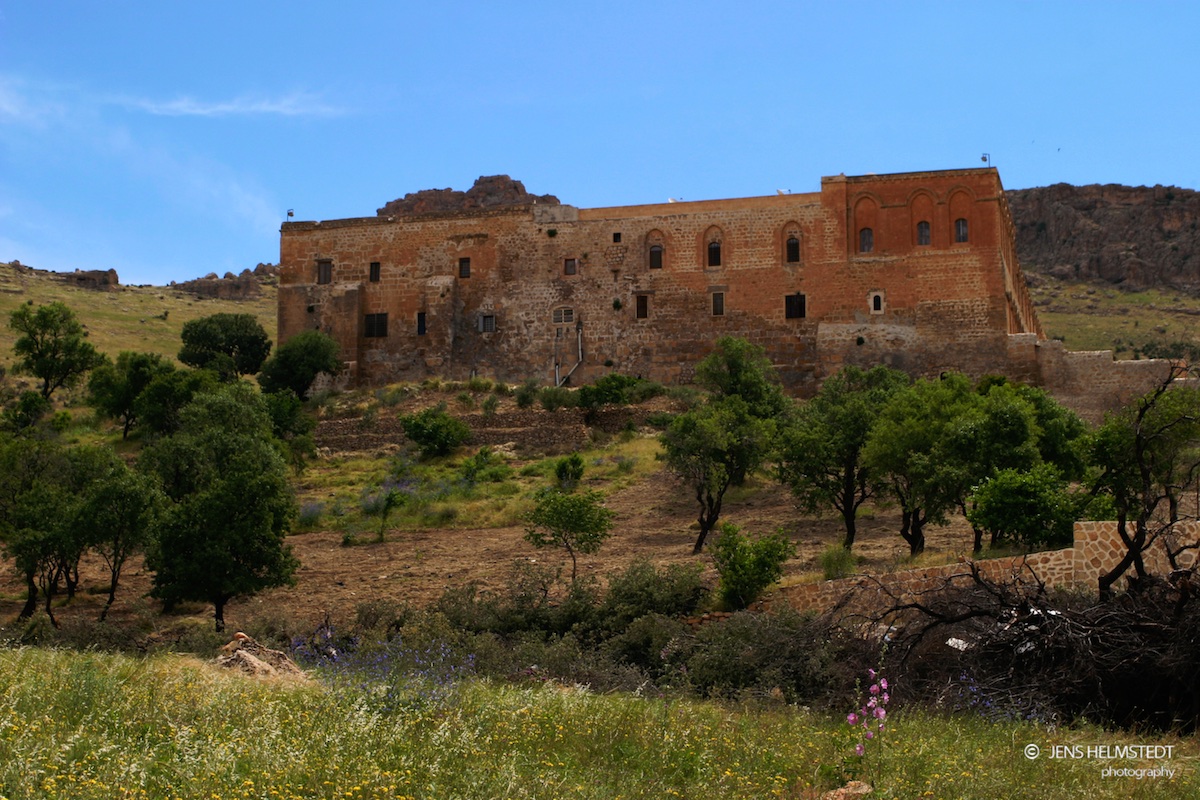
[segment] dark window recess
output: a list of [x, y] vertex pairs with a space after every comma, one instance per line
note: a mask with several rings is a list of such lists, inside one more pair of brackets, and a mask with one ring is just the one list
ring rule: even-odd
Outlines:
[[663, 247], [659, 245], [652, 245], [649, 250], [649, 269], [661, 269], [663, 266]]
[[797, 237], [793, 236], [787, 239], [786, 244], [786, 252], [785, 257], [787, 263], [796, 263], [800, 261], [800, 242]]
[[859, 232], [859, 252], [864, 253], [869, 253], [873, 251], [874, 242], [873, 241], [873, 230], [870, 228], [862, 228]]
[[931, 232], [930, 223], [926, 221], [920, 221], [917, 225], [917, 245], [922, 246], [926, 246], [931, 244]]
[[635, 317], [638, 319], [644, 319], [648, 318], [649, 299], [649, 295], [638, 295], [636, 298], [636, 310]]
[[421, 336], [426, 335], [427, 329], [426, 316], [426, 312], [417, 312], [417, 335]]
[[459, 278], [469, 278], [471, 273], [471, 258], [459, 258]]
[[380, 262], [370, 262], [369, 269], [369, 282], [380, 282], [381, 268]]
[[577, 258], [568, 258], [564, 260], [564, 275], [573, 275], [577, 274], [578, 266]]
[[365, 327], [364, 336], [368, 338], [382, 338], [387, 336], [387, 313], [365, 314]]
[[961, 243], [968, 242], [968, 221], [964, 218], [960, 218], [955, 221], [955, 243]]
[[880, 293], [875, 293], [871, 295], [872, 312], [877, 313], [883, 313], [883, 295]]
[[723, 292], [715, 292], [711, 294], [712, 300], [712, 316], [724, 316], [724, 298], [725, 296]]
[[711, 267], [721, 266], [721, 243], [717, 241], [709, 243], [708, 248], [707, 265]]
[[317, 262], [317, 284], [328, 284], [332, 282], [332, 270], [333, 266], [332, 261], [324, 260]]
[[612, 239], [613, 243], [620, 243], [622, 240], [622, 234], [619, 232], [614, 232], [612, 235]]
[[496, 331], [496, 317], [493, 315], [484, 315], [479, 318], [478, 327], [480, 332], [487, 333], [491, 333]]
[[569, 324], [574, 322], [573, 309], [571, 308], [561, 308], [559, 309], [555, 309], [552, 313], [552, 320], [554, 324]]
[[790, 319], [800, 319], [806, 317], [806, 296], [800, 293], [785, 296], [785, 318]]

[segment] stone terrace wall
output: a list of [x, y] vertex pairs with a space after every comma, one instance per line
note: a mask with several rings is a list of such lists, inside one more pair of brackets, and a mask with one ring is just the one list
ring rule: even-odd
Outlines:
[[[882, 612], [896, 603], [912, 601], [924, 593], [948, 586], [966, 586], [972, 581], [971, 566], [976, 566], [982, 576], [995, 581], [1015, 581], [1032, 587], [1039, 581], [1054, 587], [1096, 590], [1100, 575], [1114, 567], [1123, 555], [1123, 548], [1115, 521], [1076, 522], [1073, 547], [1016, 557], [984, 560], [908, 570], [874, 576], [868, 575], [781, 588], [771, 599], [771, 604], [785, 603], [797, 609], [822, 611], [837, 608], [841, 614], [870, 616]], [[1166, 575], [1170, 569], [1165, 549], [1167, 541], [1175, 548], [1184, 543], [1200, 541], [1200, 523], [1179, 523], [1169, 535], [1156, 540], [1144, 555], [1147, 569], [1153, 574]], [[1183, 567], [1195, 565], [1195, 552], [1190, 551], [1178, 559]]]

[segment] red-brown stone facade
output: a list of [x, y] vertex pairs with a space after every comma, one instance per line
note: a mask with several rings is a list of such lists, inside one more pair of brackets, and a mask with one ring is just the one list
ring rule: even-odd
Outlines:
[[1014, 251], [1012, 223], [998, 173], [987, 169], [823, 178], [820, 193], [590, 209], [539, 204], [415, 215], [285, 223], [280, 236], [279, 341], [307, 328], [320, 328], [339, 340], [351, 383], [371, 385], [436, 376], [460, 379], [476, 374], [512, 382], [523, 380], [585, 382], [613, 370], [666, 382], [684, 381], [720, 335], [739, 335], [763, 346], [788, 387], [803, 394], [843, 364], [886, 364], [926, 377], [952, 368], [973, 375], [1000, 373], [1044, 384], [1039, 349], [1044, 342]]

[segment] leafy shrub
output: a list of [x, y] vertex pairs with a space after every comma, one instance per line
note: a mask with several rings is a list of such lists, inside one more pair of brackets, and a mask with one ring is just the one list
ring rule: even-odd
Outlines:
[[465, 460], [459, 468], [459, 472], [464, 482], [470, 486], [480, 483], [500, 483], [512, 477], [512, 468], [506, 463], [489, 447], [483, 447], [476, 454]]
[[721, 600], [727, 608], [742, 609], [757, 599], [761, 592], [781, 577], [784, 562], [794, 554], [795, 549], [791, 542], [780, 532], [752, 541], [741, 534], [737, 526], [725, 522], [712, 546], [712, 554], [720, 579], [718, 591]]
[[400, 416], [400, 423], [407, 438], [415, 444], [424, 457], [429, 457], [445, 455], [470, 438], [470, 430], [466, 424], [446, 413], [444, 404], [439, 404], [411, 415]]
[[583, 460], [579, 453], [574, 453], [559, 460], [555, 463], [555, 474], [558, 487], [563, 491], [571, 491], [578, 485], [582, 478], [585, 469]]
[[467, 383], [467, 389], [473, 393], [483, 393], [491, 391], [493, 387], [493, 381], [486, 378], [477, 376], [469, 379]]
[[475, 406], [475, 399], [472, 394], [466, 391], [462, 391], [455, 397], [460, 406], [467, 410], [472, 410]]
[[672, 617], [695, 613], [706, 592], [701, 580], [703, 565], [699, 563], [669, 565], [660, 570], [648, 561], [639, 559], [633, 563], [623, 572], [611, 578], [600, 611], [599, 617], [609, 632], [621, 631], [634, 621], [649, 614], [656, 613]]
[[519, 385], [514, 392], [514, 398], [517, 406], [521, 409], [526, 409], [531, 408], [538, 398], [539, 387], [537, 381], [532, 379], [528, 379]]
[[839, 544], [835, 544], [825, 549], [820, 556], [820, 562], [825, 580], [832, 580], [850, 576], [856, 571], [857, 561], [852, 551]]
[[676, 415], [670, 412], [662, 411], [656, 411], [647, 415], [646, 420], [646, 424], [660, 430], [666, 430], [674, 419]]
[[672, 665], [664, 655], [672, 642], [688, 633], [688, 627], [682, 620], [659, 613], [649, 613], [634, 620], [606, 642], [603, 649], [618, 663], [633, 665], [644, 671], [652, 679], [659, 680], [672, 671]]
[[558, 386], [554, 387], [543, 387], [538, 394], [538, 399], [545, 410], [552, 412], [564, 407], [568, 408], [576, 406], [577, 400], [575, 393], [564, 387]]
[[482, 401], [481, 409], [485, 417], [493, 417], [499, 407], [500, 401], [499, 396], [495, 394], [491, 394]]

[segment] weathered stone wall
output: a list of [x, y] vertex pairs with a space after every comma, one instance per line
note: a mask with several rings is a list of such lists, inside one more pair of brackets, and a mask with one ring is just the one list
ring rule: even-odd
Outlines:
[[[890, 363], [918, 375], [935, 375], [947, 369], [1032, 375], [1038, 371], [1030, 362], [1010, 363], [1009, 334], [1039, 333], [1011, 247], [1011, 223], [996, 171], [983, 169], [898, 175], [824, 178], [821, 193], [591, 209], [542, 204], [285, 224], [281, 235], [280, 341], [306, 328], [322, 328], [338, 338], [355, 382], [373, 384], [438, 375], [458, 379], [477, 374], [509, 381], [525, 379], [587, 381], [612, 369], [672, 383], [685, 380], [719, 335], [740, 335], [764, 346], [788, 387], [807, 393], [842, 363]], [[387, 336], [366, 337], [365, 316], [387, 314]], [[804, 315], [788, 318], [785, 297], [803, 294]], [[969, 225], [968, 242], [955, 242], [955, 219]], [[917, 222], [929, 222], [930, 243], [917, 243]], [[871, 251], [860, 252], [860, 231], [872, 229]], [[318, 263], [330, 264], [330, 283], [318, 283]], [[799, 260], [789, 260], [788, 238], [799, 240]], [[720, 264], [709, 265], [709, 247], [720, 245]], [[662, 268], [651, 267], [653, 247], [661, 247]], [[723, 313], [714, 313], [714, 294], [723, 298]]]
[[[1100, 576], [1113, 568], [1124, 555], [1124, 547], [1114, 521], [1086, 521], [1075, 523], [1073, 547], [1016, 557], [984, 560], [893, 572], [875, 576], [860, 576], [781, 588], [773, 597], [772, 603], [784, 603], [801, 610], [823, 610], [839, 608], [841, 613], [871, 616], [902, 602], [915, 601], [921, 594], [949, 586], [967, 586], [973, 579], [970, 566], [975, 566], [983, 577], [996, 581], [1016, 581], [1032, 586], [1040, 581], [1049, 587], [1075, 588], [1097, 591]], [[1179, 523], [1171, 533], [1156, 540], [1142, 555], [1150, 574], [1166, 576], [1171, 570], [1165, 549], [1168, 544], [1177, 551], [1182, 544], [1200, 542], [1200, 523]], [[1196, 559], [1193, 549], [1178, 558], [1181, 568], [1194, 567]]]

